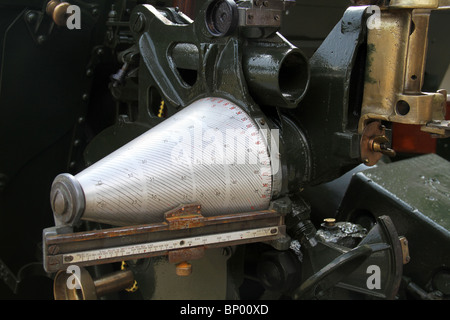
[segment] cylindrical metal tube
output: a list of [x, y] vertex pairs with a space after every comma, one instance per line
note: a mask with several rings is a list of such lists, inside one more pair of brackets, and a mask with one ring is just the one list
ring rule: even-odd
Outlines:
[[129, 288], [134, 284], [134, 275], [132, 271], [128, 270], [122, 270], [113, 273], [101, 278], [94, 281], [95, 289], [96, 287], [97, 296], [101, 297], [102, 296]]
[[[63, 270], [57, 273], [54, 280], [54, 294], [55, 300], [96, 300], [100, 297], [132, 287], [135, 281], [133, 272], [130, 270], [121, 270], [105, 276], [94, 281], [87, 270], [85, 268], [79, 267], [79, 272], [69, 273]], [[68, 287], [70, 283], [73, 287]]]
[[177, 43], [171, 50], [171, 57], [175, 64], [177, 68], [185, 69], [190, 70], [194, 70], [198, 71], [199, 67], [199, 52], [197, 46], [193, 44], [187, 43]]
[[289, 46], [257, 45], [259, 46], [249, 46], [244, 51], [242, 64], [245, 77], [249, 86], [249, 90], [255, 100], [261, 105], [267, 105], [279, 107], [295, 108], [303, 97], [307, 89], [310, 77], [309, 66], [307, 59], [302, 52], [297, 48]]
[[[265, 43], [258, 43], [260, 44], [247, 46], [243, 51], [243, 57], [242, 66], [249, 89], [253, 97], [259, 104], [291, 108], [295, 108], [301, 100], [306, 92], [309, 84], [310, 74], [309, 65], [306, 57], [300, 49], [287, 45], [276, 45]], [[199, 67], [199, 54], [197, 46], [187, 43], [178, 43], [171, 50], [171, 58], [178, 69], [197, 70]]]

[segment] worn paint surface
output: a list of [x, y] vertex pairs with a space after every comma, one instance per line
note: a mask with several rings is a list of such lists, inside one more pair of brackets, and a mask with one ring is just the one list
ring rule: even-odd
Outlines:
[[390, 192], [401, 200], [413, 207], [412, 210], [416, 210], [422, 214], [447, 230], [450, 230], [450, 163], [441, 157], [431, 154], [410, 159], [407, 163], [403, 162], [398, 162], [365, 171], [364, 175]]

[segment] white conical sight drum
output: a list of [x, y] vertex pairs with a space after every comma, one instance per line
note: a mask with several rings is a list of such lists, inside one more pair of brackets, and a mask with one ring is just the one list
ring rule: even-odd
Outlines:
[[273, 178], [279, 167], [270, 156], [269, 149], [278, 156], [277, 137], [274, 132], [263, 129], [238, 106], [225, 99], [219, 98], [205, 98], [195, 102], [101, 160], [76, 175], [62, 174], [56, 177], [52, 186], [51, 199], [56, 225], [72, 225], [80, 219], [99, 222], [117, 226], [154, 223], [164, 221], [164, 213], [182, 204], [197, 203], [201, 205], [201, 212], [204, 217], [267, 209], [274, 190]]

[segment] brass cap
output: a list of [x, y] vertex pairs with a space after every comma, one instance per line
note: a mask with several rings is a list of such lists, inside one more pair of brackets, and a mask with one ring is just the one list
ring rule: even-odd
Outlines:
[[335, 224], [336, 220], [333, 218], [327, 218], [323, 220], [326, 226], [330, 227], [335, 226]]
[[186, 262], [182, 262], [176, 265], [176, 274], [179, 276], [189, 276], [192, 272], [192, 266], [190, 263]]

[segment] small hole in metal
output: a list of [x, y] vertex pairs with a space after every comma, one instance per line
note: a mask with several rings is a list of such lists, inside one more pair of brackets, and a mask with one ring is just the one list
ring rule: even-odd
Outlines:
[[403, 116], [408, 114], [410, 110], [410, 106], [409, 105], [406, 101], [402, 100], [399, 100], [396, 105], [396, 110], [397, 114], [401, 115]]

